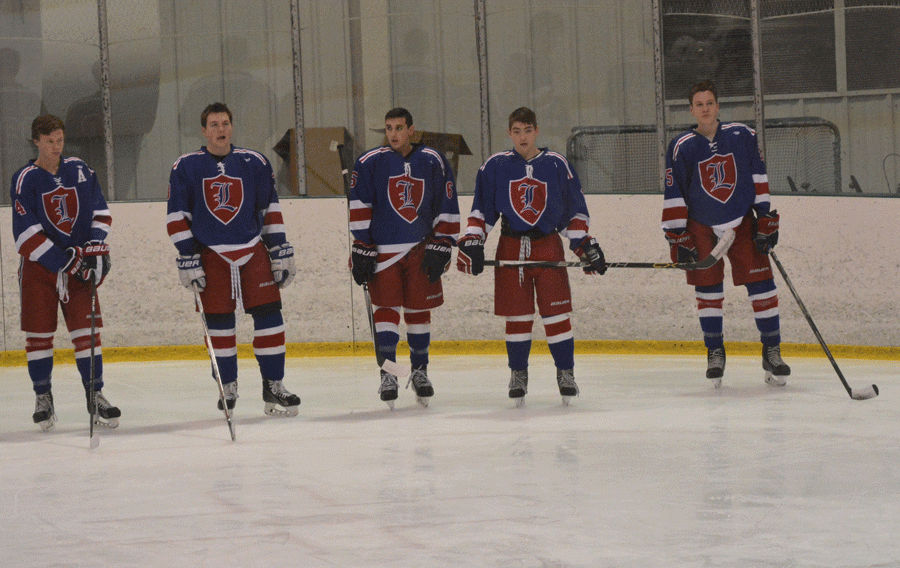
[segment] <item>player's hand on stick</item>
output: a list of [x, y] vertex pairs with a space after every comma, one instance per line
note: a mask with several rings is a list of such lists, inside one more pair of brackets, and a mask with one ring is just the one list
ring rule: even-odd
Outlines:
[[768, 213], [760, 217], [756, 221], [756, 227], [755, 244], [758, 251], [763, 254], [768, 254], [777, 243], [779, 234], [779, 222], [780, 218], [776, 210], [773, 210]]
[[476, 276], [484, 271], [484, 241], [478, 235], [465, 235], [458, 243], [457, 269], [462, 272]]
[[71, 276], [77, 276], [83, 264], [83, 251], [82, 247], [76, 246], [66, 248], [66, 251], [69, 255], [69, 259], [65, 265], [59, 271]]
[[182, 283], [186, 288], [201, 292], [205, 289], [206, 283], [206, 277], [201, 262], [199, 253], [192, 255], [179, 255], [176, 259], [176, 263], [179, 270], [179, 275]]
[[83, 248], [83, 261], [80, 269], [76, 276], [80, 280], [86, 283], [93, 283], [98, 286], [104, 281], [111, 268], [110, 249], [109, 245], [99, 240], [92, 240], [87, 242]]
[[375, 275], [377, 264], [377, 246], [374, 244], [367, 244], [356, 239], [351, 247], [351, 269], [354, 280], [358, 285], [362, 285], [371, 281]]
[[665, 231], [665, 237], [670, 245], [670, 257], [673, 263], [693, 263], [699, 261], [699, 254], [696, 247], [695, 237], [691, 232], [684, 229], [675, 229]]
[[586, 274], [596, 274], [603, 275], [608, 269], [603, 252], [596, 239], [590, 236], [586, 236], [575, 250], [575, 253], [580, 257], [583, 262], [590, 264], [583, 269]]
[[289, 285], [295, 277], [296, 271], [294, 260], [294, 249], [288, 242], [268, 249], [274, 281], [278, 287], [283, 289]]
[[452, 242], [447, 238], [440, 238], [431, 242], [426, 245], [421, 266], [423, 272], [431, 283], [437, 282], [449, 267], [451, 259], [452, 247]]

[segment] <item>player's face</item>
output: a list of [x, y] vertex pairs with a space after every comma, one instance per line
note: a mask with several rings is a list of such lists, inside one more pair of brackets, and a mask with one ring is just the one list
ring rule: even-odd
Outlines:
[[38, 164], [42, 166], [55, 166], [59, 164], [64, 145], [64, 131], [61, 129], [55, 129], [49, 135], [40, 134], [38, 139], [33, 140], [38, 150]]
[[221, 156], [228, 154], [230, 150], [233, 126], [226, 112], [219, 113], [210, 113], [207, 117], [207, 121], [206, 126], [201, 129], [207, 141], [207, 148], [210, 153]]
[[410, 139], [414, 132], [414, 125], [407, 126], [405, 118], [388, 118], [385, 123], [385, 133], [389, 144], [392, 149], [404, 155], [408, 153], [411, 148]]
[[538, 129], [536, 126], [519, 122], [514, 122], [509, 130], [509, 135], [514, 145], [516, 152], [526, 159], [532, 158], [538, 154], [538, 150], [536, 145], [536, 141], [538, 134]]
[[716, 122], [719, 109], [719, 105], [713, 93], [709, 91], [704, 91], [695, 94], [690, 108], [690, 112], [698, 122], [698, 126], [700, 130], [704, 130], [715, 129]]

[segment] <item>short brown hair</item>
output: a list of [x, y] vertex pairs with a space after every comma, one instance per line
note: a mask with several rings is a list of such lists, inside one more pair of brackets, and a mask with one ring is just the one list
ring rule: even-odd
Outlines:
[[404, 118], [407, 127], [411, 127], [413, 124], [413, 119], [411, 113], [406, 109], [402, 107], [397, 107], [388, 111], [385, 116], [385, 121], [396, 118]]
[[511, 129], [513, 124], [517, 122], [537, 128], [537, 123], [536, 114], [530, 108], [522, 106], [516, 109], [509, 116], [508, 125], [508, 129]]
[[41, 135], [48, 135], [57, 130], [65, 130], [64, 122], [57, 116], [49, 114], [37, 116], [32, 122], [31, 129], [32, 140], [39, 140]]
[[201, 125], [204, 129], [207, 124], [207, 119], [210, 113], [227, 113], [229, 121], [233, 123], [233, 117], [232, 113], [225, 103], [215, 102], [208, 105], [201, 114]]
[[689, 95], [689, 104], [693, 106], [693, 97], [698, 93], [708, 91], [712, 93], [717, 103], [718, 96], [715, 84], [710, 80], [703, 80], [696, 83], [691, 87]]

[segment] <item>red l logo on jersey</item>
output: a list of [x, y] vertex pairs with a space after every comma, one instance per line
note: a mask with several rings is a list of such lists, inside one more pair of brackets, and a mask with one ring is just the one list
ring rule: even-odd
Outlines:
[[528, 177], [510, 182], [509, 190], [511, 207], [521, 219], [530, 225], [535, 225], [538, 221], [546, 208], [547, 200], [547, 186], [545, 182]]
[[67, 236], [71, 236], [73, 226], [78, 216], [79, 210], [79, 201], [77, 192], [74, 187], [58, 187], [52, 191], [42, 195], [44, 209], [46, 216], [59, 232]]
[[219, 220], [226, 225], [235, 217], [240, 210], [244, 199], [244, 193], [241, 179], [221, 174], [213, 178], [203, 178], [204, 200], [208, 211]]
[[415, 178], [405, 174], [391, 177], [388, 184], [388, 194], [390, 203], [393, 209], [404, 219], [411, 224], [418, 218], [418, 209], [422, 202], [424, 194], [424, 180]]
[[722, 203], [726, 203], [734, 193], [737, 177], [737, 170], [733, 154], [729, 154], [724, 156], [716, 154], [710, 158], [699, 163], [700, 182], [703, 190], [713, 198]]

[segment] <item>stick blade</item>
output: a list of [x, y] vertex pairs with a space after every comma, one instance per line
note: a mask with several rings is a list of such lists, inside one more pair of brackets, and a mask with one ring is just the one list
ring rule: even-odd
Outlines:
[[871, 386], [860, 389], [852, 389], [851, 394], [851, 398], [855, 400], [865, 400], [873, 398], [879, 395], [879, 391], [876, 385], [872, 384]]
[[96, 449], [99, 445], [99, 436], [98, 432], [94, 431], [91, 435], [90, 440], [90, 449]]

